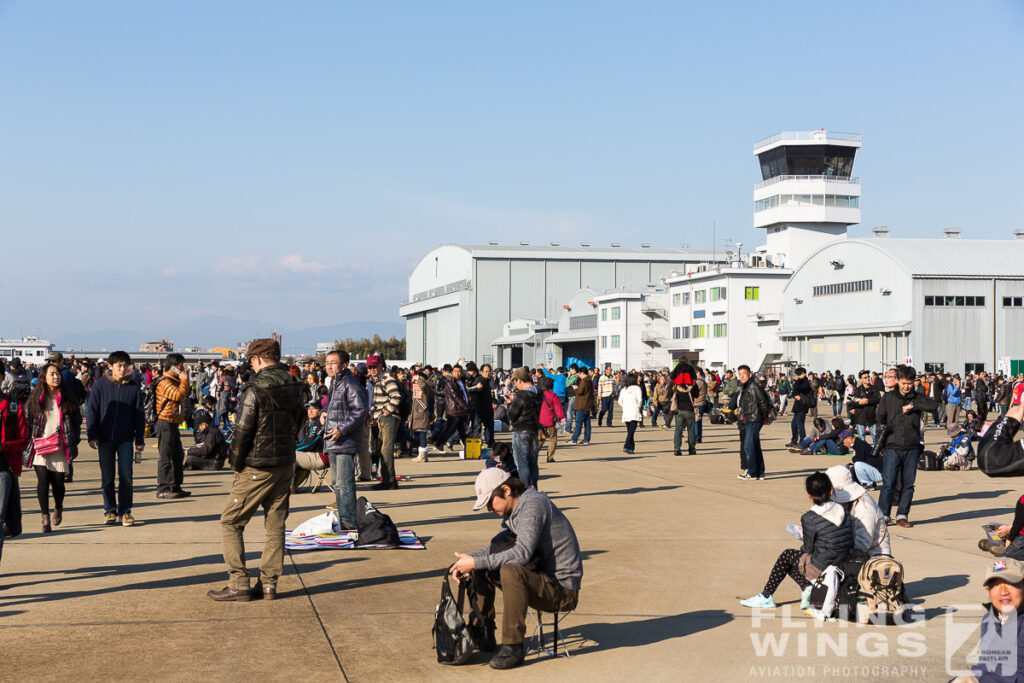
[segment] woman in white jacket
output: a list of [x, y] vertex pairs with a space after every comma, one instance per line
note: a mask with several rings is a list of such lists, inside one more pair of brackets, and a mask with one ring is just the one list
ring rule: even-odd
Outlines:
[[621, 407], [621, 418], [627, 429], [627, 433], [623, 448], [623, 451], [629, 454], [633, 454], [635, 449], [634, 437], [637, 426], [642, 418], [642, 393], [638, 385], [636, 374], [626, 374], [625, 386], [620, 393], [618, 402]]
[[866, 494], [866, 489], [855, 482], [848, 468], [840, 465], [825, 470], [834, 488], [833, 500], [843, 506], [853, 518], [854, 526], [854, 547], [864, 551], [870, 556], [881, 555], [891, 555], [891, 546], [884, 515], [875, 501]]

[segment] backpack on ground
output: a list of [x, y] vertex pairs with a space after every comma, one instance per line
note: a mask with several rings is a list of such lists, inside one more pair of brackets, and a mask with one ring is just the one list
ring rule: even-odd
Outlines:
[[432, 631], [438, 663], [458, 665], [463, 664], [469, 659], [477, 645], [463, 616], [463, 604], [468, 594], [471, 613], [482, 624], [484, 620], [477, 607], [475, 586], [471, 577], [459, 581], [457, 595], [453, 595], [450, 585], [451, 576], [449, 567], [442, 581], [441, 598], [435, 610], [435, 619]]
[[926, 450], [921, 455], [918, 465], [918, 470], [931, 471], [937, 471], [943, 469], [942, 461], [934, 451]]
[[860, 594], [859, 573], [864, 564], [869, 558], [868, 554], [863, 550], [854, 547], [842, 552], [833, 562], [843, 576], [839, 583], [835, 617], [849, 621], [857, 621], [857, 607], [860, 600]]
[[864, 599], [863, 609], [867, 618], [860, 621], [884, 619], [884, 623], [891, 623], [894, 617], [908, 602], [905, 592], [905, 577], [903, 567], [900, 562], [889, 556], [881, 555], [872, 557], [863, 564], [858, 579], [861, 594]]
[[841, 571], [834, 565], [829, 565], [812, 584], [810, 596], [810, 607], [809, 611], [812, 617], [819, 621], [823, 621], [834, 618], [838, 602], [840, 584], [845, 577]]
[[384, 545], [392, 547], [400, 546], [398, 530], [389, 516], [380, 512], [365, 497], [361, 497], [357, 500], [356, 511], [356, 524], [358, 532], [358, 545], [362, 546], [373, 545]]

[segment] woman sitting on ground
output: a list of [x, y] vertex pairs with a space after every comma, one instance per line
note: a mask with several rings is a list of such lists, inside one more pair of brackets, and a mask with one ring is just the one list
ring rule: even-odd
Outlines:
[[842, 505], [846, 511], [852, 518], [854, 529], [854, 547], [864, 551], [870, 556], [879, 555], [891, 555], [890, 539], [885, 518], [877, 504], [867, 493], [864, 487], [855, 482], [849, 468], [838, 464], [825, 471], [833, 486], [833, 500]]
[[818, 440], [828, 429], [828, 425], [824, 418], [817, 417], [812, 420], [812, 428], [806, 437], [800, 441], [796, 447], [789, 447], [789, 452], [798, 453], [807, 448]]
[[802, 589], [801, 609], [808, 609], [811, 584], [828, 565], [832, 564], [842, 552], [854, 546], [854, 533], [852, 520], [841, 505], [832, 500], [833, 488], [829, 477], [820, 471], [807, 477], [805, 484], [806, 493], [813, 505], [801, 518], [803, 544], [801, 549], [787, 549], [782, 551], [772, 569], [762, 592], [739, 603], [745, 607], [767, 609], [775, 609], [773, 594], [788, 574]]

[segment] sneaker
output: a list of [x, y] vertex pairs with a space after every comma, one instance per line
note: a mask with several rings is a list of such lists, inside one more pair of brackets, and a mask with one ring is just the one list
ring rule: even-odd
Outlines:
[[752, 476], [747, 473], [744, 473], [737, 476], [738, 480], [754, 480], [757, 478]]
[[800, 610], [807, 610], [810, 606], [810, 599], [812, 588], [813, 587], [809, 586], [803, 590], [801, 597]]
[[589, 441], [585, 441], [580, 443], [581, 446], [587, 446], [591, 443]]
[[104, 524], [109, 525], [116, 525], [118, 522], [118, 518], [116, 514], [112, 513], [106, 513], [104, 517]]
[[682, 451], [677, 449], [673, 451], [673, 455], [676, 456], [682, 456]]
[[766, 480], [766, 478], [763, 474], [756, 478], [760, 481], [762, 481]]
[[774, 609], [776, 606], [772, 597], [766, 597], [759, 593], [758, 595], [740, 601], [740, 604], [745, 607], [763, 609]]
[[121, 522], [124, 527], [131, 527], [135, 525], [135, 520], [131, 513], [126, 513], [121, 517]]

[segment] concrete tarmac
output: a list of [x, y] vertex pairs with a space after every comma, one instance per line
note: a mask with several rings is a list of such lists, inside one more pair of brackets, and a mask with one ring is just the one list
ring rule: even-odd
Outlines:
[[[636, 454], [622, 453], [623, 426], [596, 428], [589, 447], [559, 447], [555, 464], [541, 463], [541, 485], [574, 524], [584, 553], [584, 578], [578, 609], [562, 621], [570, 659], [531, 658], [516, 672], [492, 672], [481, 653], [461, 668], [437, 664], [430, 632], [442, 575], [456, 552], [479, 549], [499, 530], [494, 514], [472, 512], [473, 481], [481, 463], [440, 455], [424, 465], [398, 459], [397, 470], [414, 478], [396, 491], [374, 492], [362, 483], [358, 489], [403, 528], [411, 528], [426, 542], [427, 550], [289, 551], [276, 602], [216, 603], [205, 592], [227, 585], [218, 524], [232, 472], [185, 472], [190, 498], [166, 501], [155, 499], [156, 442], [148, 442], [143, 462], [135, 466], [135, 528], [104, 527], [96, 454], [84, 442], [65, 504], [64, 524], [43, 536], [32, 471], [21, 476], [25, 534], [4, 544], [0, 577], [0, 680], [282, 681], [358, 681], [515, 679], [608, 680], [948, 680], [977, 640], [982, 575], [991, 557], [977, 549], [982, 523], [1010, 519], [1020, 488], [1015, 480], [991, 479], [979, 472], [919, 472], [910, 529], [890, 527], [894, 555], [904, 564], [915, 616], [908, 625], [887, 627], [815, 622], [797, 609], [799, 589], [787, 578], [776, 595], [777, 611], [754, 613], [737, 602], [759, 592], [780, 550], [800, 545], [784, 529], [810, 506], [802, 485], [806, 474], [848, 461], [848, 457], [802, 456], [785, 452], [790, 426], [786, 418], [764, 430], [768, 480], [740, 482], [737, 428], [707, 424], [696, 456], [673, 457], [670, 431], [649, 427], [638, 430]], [[323, 511], [332, 493], [293, 495], [289, 528]], [[259, 514], [245, 531], [250, 567], [258, 567], [264, 531]], [[944, 439], [944, 430], [929, 429], [926, 438], [934, 451]]]

